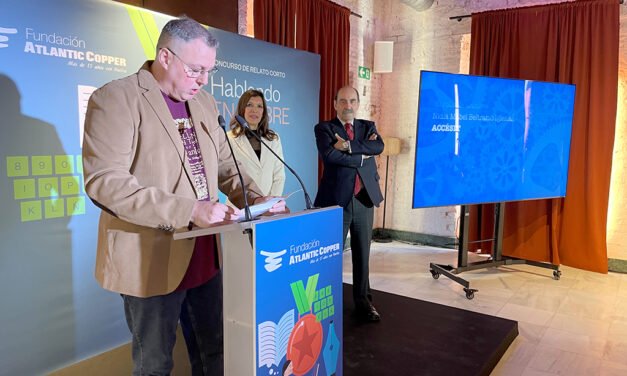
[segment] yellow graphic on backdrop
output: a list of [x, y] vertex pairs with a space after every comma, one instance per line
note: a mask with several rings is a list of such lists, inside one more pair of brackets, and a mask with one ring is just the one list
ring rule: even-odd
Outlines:
[[126, 6], [126, 8], [138, 37], [143, 48], [147, 59], [152, 60], [156, 57], [156, 47], [160, 32], [157, 26], [153, 16], [150, 12], [131, 6]]
[[39, 155], [35, 156], [6, 156], [7, 176], [13, 179], [13, 199], [19, 202], [22, 222], [33, 221], [85, 214], [85, 198], [81, 183], [82, 175], [82, 155]]
[[[82, 183], [83, 168], [81, 155], [34, 155], [30, 156], [6, 156], [7, 176], [13, 179], [13, 194], [14, 200], [19, 202], [22, 222], [43, 220], [85, 214], [86, 200]], [[125, 6], [145, 54], [146, 58], [150, 60], [155, 58], [157, 41], [160, 33], [152, 13], [132, 6]]]

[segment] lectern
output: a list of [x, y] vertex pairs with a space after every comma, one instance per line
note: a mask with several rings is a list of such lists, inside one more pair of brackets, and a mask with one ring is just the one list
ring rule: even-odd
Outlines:
[[342, 209], [337, 206], [277, 216], [266, 217], [253, 221], [176, 233], [173, 238], [178, 241], [209, 234], [218, 234], [222, 260], [224, 303], [224, 358], [226, 375], [342, 375], [342, 249]]

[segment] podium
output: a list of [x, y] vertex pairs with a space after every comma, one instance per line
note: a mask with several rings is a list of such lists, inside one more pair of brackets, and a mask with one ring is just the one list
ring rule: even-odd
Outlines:
[[253, 221], [175, 233], [174, 240], [213, 234], [218, 235], [222, 261], [224, 307], [224, 357], [225, 375], [342, 375], [342, 313], [342, 254], [343, 250], [342, 227], [342, 209], [337, 206], [257, 219]]

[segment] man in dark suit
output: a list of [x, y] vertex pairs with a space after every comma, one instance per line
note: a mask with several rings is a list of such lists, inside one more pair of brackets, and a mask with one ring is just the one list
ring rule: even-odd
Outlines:
[[355, 313], [360, 317], [372, 322], [380, 320], [380, 315], [372, 304], [369, 283], [369, 259], [374, 213], [374, 205], [378, 206], [383, 199], [378, 182], [379, 177], [373, 156], [378, 155], [383, 151], [384, 145], [376, 130], [374, 122], [355, 118], [355, 114], [359, 107], [359, 94], [353, 87], [347, 86], [338, 90], [334, 100], [334, 107], [338, 116], [333, 120], [319, 123], [315, 128], [315, 135], [318, 150], [324, 164], [324, 170], [315, 201], [315, 206], [322, 207], [337, 205], [343, 207], [343, 235], [345, 241], [349, 228], [351, 233], [351, 246], [353, 269], [353, 295], [355, 306]]

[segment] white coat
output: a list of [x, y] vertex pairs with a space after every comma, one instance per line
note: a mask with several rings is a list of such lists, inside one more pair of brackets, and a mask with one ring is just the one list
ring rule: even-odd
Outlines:
[[[264, 196], [279, 196], [283, 194], [285, 179], [285, 172], [283, 164], [263, 145], [261, 145], [261, 156], [259, 159], [246, 136], [243, 134], [236, 138], [230, 130], [227, 134], [233, 148], [233, 152], [237, 160], [246, 172], [258, 186]], [[277, 134], [277, 138], [271, 141], [264, 138], [263, 141], [278, 155], [283, 159], [283, 153], [280, 139]]]

